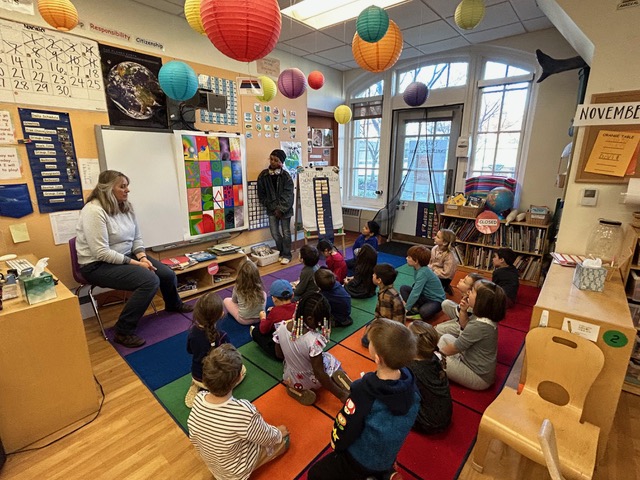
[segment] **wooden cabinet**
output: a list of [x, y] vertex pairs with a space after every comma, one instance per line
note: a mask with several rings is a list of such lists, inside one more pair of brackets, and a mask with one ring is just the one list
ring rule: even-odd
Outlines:
[[549, 225], [539, 225], [523, 222], [511, 222], [508, 226], [503, 219], [498, 230], [492, 234], [482, 234], [475, 227], [475, 218], [471, 218], [448, 214], [441, 214], [441, 227], [453, 230], [456, 234], [456, 249], [461, 269], [471, 271], [490, 272], [493, 268], [492, 263], [493, 251], [501, 247], [509, 247], [518, 255], [514, 265], [520, 273], [521, 283], [537, 286], [540, 281], [543, 258], [547, 251]]
[[[224, 288], [234, 283], [240, 266], [247, 260], [247, 256], [243, 253], [235, 253], [227, 255], [221, 255], [216, 258], [218, 259], [201, 262], [193, 266], [180, 270], [174, 270], [178, 278], [178, 284], [185, 283], [190, 280], [194, 282], [197, 288], [181, 291], [179, 295], [183, 298], [201, 294], [209, 290], [215, 290]], [[207, 267], [214, 262], [218, 263], [219, 267], [230, 267], [234, 272], [229, 276], [213, 276], [208, 273]]]
[[612, 280], [606, 282], [603, 292], [580, 290], [571, 283], [575, 269], [552, 264], [547, 275], [539, 297], [533, 310], [530, 329], [546, 324], [548, 328], [556, 328], [574, 332], [595, 342], [604, 354], [605, 360], [603, 369], [591, 388], [586, 400], [582, 419], [601, 428], [598, 447], [598, 460], [602, 459], [605, 453], [609, 434], [616, 411], [636, 331], [633, 326], [621, 277], [616, 274]]
[[633, 346], [623, 386], [623, 390], [640, 396], [640, 228], [631, 227], [629, 234], [623, 246], [623, 251], [622, 256], [625, 257], [625, 250], [631, 255], [629, 265], [622, 264], [621, 270], [626, 280], [626, 293], [636, 334], [633, 342]]

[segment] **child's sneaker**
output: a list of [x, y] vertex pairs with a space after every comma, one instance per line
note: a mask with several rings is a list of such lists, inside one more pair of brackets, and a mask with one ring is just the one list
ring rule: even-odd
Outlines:
[[188, 408], [192, 408], [196, 396], [199, 390], [199, 387], [192, 381], [190, 386], [187, 392], [184, 400], [185, 404]]
[[308, 406], [313, 405], [316, 399], [316, 393], [312, 390], [298, 390], [287, 386], [287, 393], [293, 398], [303, 405]]
[[410, 321], [417, 320], [421, 320], [421, 316], [419, 313], [417, 314], [406, 315], [406, 320], [412, 320]]
[[333, 373], [331, 377], [334, 382], [342, 388], [346, 390], [350, 390], [350, 388], [352, 381], [348, 376], [344, 370], [339, 369]]

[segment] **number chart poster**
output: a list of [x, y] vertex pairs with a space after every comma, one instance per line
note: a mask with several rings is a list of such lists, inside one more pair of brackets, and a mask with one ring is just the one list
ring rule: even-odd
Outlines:
[[196, 134], [183, 132], [178, 133], [182, 147], [182, 156], [184, 160], [184, 179], [189, 219], [189, 232], [190, 236], [247, 228], [247, 205], [245, 193], [247, 188], [244, 137], [235, 135], [211, 134]]
[[167, 129], [167, 122], [166, 97], [159, 84], [158, 74], [162, 64], [161, 58], [101, 44], [99, 48], [106, 92], [109, 117], [110, 124], [116, 126], [128, 126]]
[[25, 105], [42, 105], [50, 107], [99, 111], [106, 111], [106, 106], [102, 76], [100, 69], [100, 57], [97, 43], [86, 39], [26, 24], [0, 20], [0, 101]]
[[84, 204], [80, 179], [69, 114], [19, 108], [19, 114], [25, 139], [30, 141], [25, 144], [37, 196], [40, 213], [48, 213], [71, 210], [80, 210]]

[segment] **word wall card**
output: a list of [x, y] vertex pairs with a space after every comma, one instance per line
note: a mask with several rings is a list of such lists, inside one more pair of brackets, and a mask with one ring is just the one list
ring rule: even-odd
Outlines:
[[100, 111], [106, 111], [106, 102], [97, 43], [83, 38], [61, 33], [36, 26], [4, 20], [0, 20], [0, 101], [11, 103], [38, 105], [61, 108]]

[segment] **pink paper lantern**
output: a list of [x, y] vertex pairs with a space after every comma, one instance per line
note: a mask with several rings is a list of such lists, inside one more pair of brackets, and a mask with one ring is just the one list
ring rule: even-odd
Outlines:
[[202, 0], [200, 10], [203, 26], [208, 37], [215, 47], [223, 54], [233, 59], [243, 62], [250, 62], [265, 57], [273, 50], [279, 38], [281, 30], [281, 16], [277, 0]]
[[321, 88], [324, 84], [325, 79], [323, 74], [319, 71], [316, 70], [311, 72], [308, 76], [308, 84], [311, 89], [317, 90]]
[[286, 97], [292, 99], [298, 98], [306, 91], [307, 83], [305, 76], [301, 70], [297, 68], [290, 68], [281, 72], [278, 79], [278, 90]]

